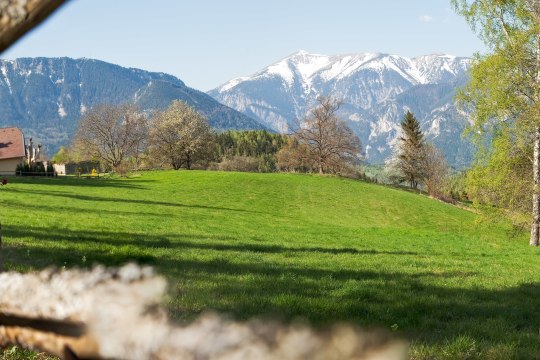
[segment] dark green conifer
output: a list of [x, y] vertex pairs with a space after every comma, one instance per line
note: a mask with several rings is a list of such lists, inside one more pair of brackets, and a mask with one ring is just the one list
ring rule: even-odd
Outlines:
[[408, 110], [401, 123], [402, 135], [398, 138], [399, 142], [399, 150], [397, 167], [401, 175], [401, 182], [408, 182], [412, 188], [416, 189], [423, 176], [422, 161], [424, 141], [424, 135], [420, 128], [420, 124], [411, 112]]

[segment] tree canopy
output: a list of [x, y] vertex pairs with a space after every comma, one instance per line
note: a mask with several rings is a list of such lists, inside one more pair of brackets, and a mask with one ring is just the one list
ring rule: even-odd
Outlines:
[[401, 175], [401, 182], [408, 182], [412, 188], [417, 188], [419, 183], [423, 177], [423, 157], [424, 135], [420, 128], [420, 125], [415, 116], [408, 110], [400, 124], [402, 132], [398, 139], [399, 143], [399, 151], [397, 159], [397, 169]]
[[159, 112], [154, 115], [150, 133], [150, 140], [151, 152], [154, 157], [168, 163], [176, 170], [180, 169], [183, 166], [190, 170], [193, 163], [201, 154], [209, 149], [212, 138], [212, 131], [206, 118], [184, 102], [175, 99], [166, 110]]
[[85, 151], [94, 157], [104, 161], [113, 168], [117, 169], [127, 157], [138, 154], [144, 146], [147, 136], [147, 121], [146, 116], [142, 113], [133, 105], [128, 104], [120, 105], [111, 105], [103, 104], [95, 107], [87, 111], [80, 120], [74, 142], [79, 144], [85, 147]]
[[312, 109], [307, 117], [294, 133], [294, 138], [299, 144], [304, 145], [309, 157], [312, 160], [320, 174], [329, 173], [337, 173], [341, 171], [346, 167], [357, 162], [361, 149], [360, 141], [347, 124], [336, 115], [341, 106], [341, 102], [330, 97], [318, 97], [318, 105]]
[[[495, 136], [509, 136], [511, 147], [519, 147], [519, 141], [534, 143], [530, 153], [532, 174], [530, 178], [532, 193], [532, 215], [530, 244], [538, 246], [540, 231], [540, 111], [540, 31], [540, 0], [452, 0], [454, 7], [468, 22], [490, 49], [488, 54], [476, 55], [471, 68], [471, 79], [467, 86], [459, 93], [458, 98], [474, 116], [474, 126], [477, 133], [494, 130]], [[482, 166], [487, 168], [499, 162], [486, 161]], [[477, 175], [489, 174], [490, 171], [477, 172]]]

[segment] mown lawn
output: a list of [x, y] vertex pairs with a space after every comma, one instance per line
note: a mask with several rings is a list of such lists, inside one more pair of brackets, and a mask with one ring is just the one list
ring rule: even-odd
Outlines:
[[52, 265], [70, 267], [88, 267], [95, 263], [117, 265], [132, 260], [153, 265], [170, 280], [170, 295], [166, 302], [173, 317], [180, 321], [188, 321], [209, 309], [229, 314], [235, 318], [268, 317], [289, 321], [302, 320], [317, 326], [346, 321], [365, 327], [383, 327], [412, 342], [411, 357], [415, 359], [540, 358], [540, 253], [527, 245], [527, 236], [502, 225], [481, 225], [473, 213], [408, 192], [346, 179], [300, 175], [173, 171], [145, 173], [126, 179], [86, 179], [66, 178], [46, 179], [12, 178], [7, 186], [0, 188], [0, 211], [8, 270], [27, 271]]

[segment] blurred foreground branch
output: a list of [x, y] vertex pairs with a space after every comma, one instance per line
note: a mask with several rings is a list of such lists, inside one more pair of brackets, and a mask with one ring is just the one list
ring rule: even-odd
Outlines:
[[154, 275], [151, 269], [131, 264], [118, 269], [95, 268], [91, 271], [70, 270], [66, 271], [45, 270], [39, 273], [26, 274], [12, 273], [0, 273], [0, 348], [14, 343], [26, 348], [44, 351], [66, 359], [270, 359], [406, 359], [407, 347], [403, 342], [390, 338], [388, 334], [362, 332], [350, 326], [337, 326], [330, 330], [316, 332], [305, 326], [290, 326], [258, 321], [243, 323], [229, 321], [215, 315], [205, 315], [190, 325], [182, 327], [171, 324], [164, 311], [158, 304], [165, 292], [166, 282], [162, 277]]
[[64, 3], [64, 0], [0, 0], [0, 53], [5, 50], [14, 43], [27, 32], [36, 26], [44, 20], [55, 10]]

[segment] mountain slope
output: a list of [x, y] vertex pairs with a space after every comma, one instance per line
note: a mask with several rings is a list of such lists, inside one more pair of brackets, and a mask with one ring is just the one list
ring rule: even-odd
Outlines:
[[49, 154], [55, 153], [59, 146], [68, 144], [76, 128], [81, 114], [97, 104], [134, 102], [144, 110], [164, 109], [175, 99], [184, 100], [207, 117], [211, 125], [217, 129], [259, 129], [265, 127], [252, 119], [230, 108], [219, 103], [206, 94], [188, 87], [179, 79], [170, 75], [122, 67], [101, 61], [88, 59], [54, 58], [22, 58], [11, 61], [0, 59], [0, 127], [9, 126], [19, 126], [27, 137], [33, 137], [44, 144]]
[[217, 100], [241, 112], [278, 131], [286, 132], [297, 125], [298, 120], [305, 117], [319, 95], [330, 95], [343, 100], [342, 117], [347, 120], [362, 141], [368, 161], [381, 163], [390, 156], [399, 128], [399, 123], [407, 109], [415, 113], [428, 137], [444, 150], [451, 164], [460, 167], [470, 162], [472, 146], [460, 136], [468, 123], [468, 119], [457, 112], [452, 99], [456, 88], [466, 81], [470, 59], [444, 55], [430, 55], [411, 58], [377, 53], [355, 54], [331, 56], [310, 54], [300, 51], [260, 71], [252, 76], [234, 79], [208, 93]]

